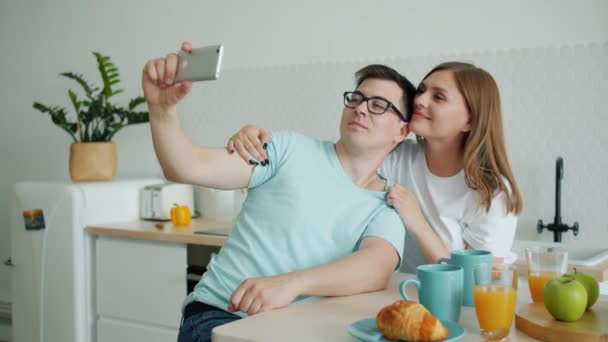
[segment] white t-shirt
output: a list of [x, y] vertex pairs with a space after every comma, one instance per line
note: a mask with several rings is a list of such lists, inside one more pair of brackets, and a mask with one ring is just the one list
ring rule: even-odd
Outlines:
[[[511, 213], [506, 214], [506, 198], [503, 191], [493, 198], [489, 212], [479, 204], [479, 194], [466, 185], [463, 170], [451, 177], [440, 177], [432, 174], [428, 168], [422, 146], [412, 140], [405, 140], [385, 159], [379, 172], [387, 178], [399, 183], [412, 192], [417, 199], [422, 212], [430, 225], [450, 251], [466, 248], [465, 243], [475, 249], [491, 251], [495, 257], [505, 258], [505, 262], [513, 262], [516, 255], [510, 251], [516, 230], [517, 216]], [[406, 234], [401, 272], [415, 273], [417, 266], [427, 263], [413, 234]]]

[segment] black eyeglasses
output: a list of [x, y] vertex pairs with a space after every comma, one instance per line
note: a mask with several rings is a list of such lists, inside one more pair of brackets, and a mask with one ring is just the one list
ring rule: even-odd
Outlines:
[[368, 111], [374, 114], [381, 115], [385, 113], [389, 108], [393, 109], [403, 121], [407, 121], [402, 113], [398, 109], [398, 108], [389, 101], [381, 97], [376, 96], [370, 97], [366, 97], [361, 93], [357, 91], [352, 92], [346, 92], [343, 94], [344, 98], [344, 105], [349, 108], [355, 108], [361, 104], [362, 102], [366, 102]]

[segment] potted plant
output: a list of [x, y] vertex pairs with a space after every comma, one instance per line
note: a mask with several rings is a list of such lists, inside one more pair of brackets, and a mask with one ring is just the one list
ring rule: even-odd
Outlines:
[[148, 112], [134, 110], [146, 100], [141, 96], [130, 100], [126, 108], [112, 104], [110, 100], [113, 96], [123, 92], [123, 89], [113, 89], [120, 81], [118, 68], [114, 66], [109, 57], [96, 52], [92, 52], [96, 59], [103, 84], [102, 89], [88, 82], [81, 75], [70, 72], [66, 72], [59, 74], [75, 81], [83, 88], [85, 97], [80, 99], [72, 89], [68, 90], [68, 94], [75, 111], [75, 115], [68, 115], [68, 111], [62, 106], [48, 106], [35, 101], [33, 107], [43, 113], [49, 113], [53, 123], [67, 132], [74, 139], [70, 149], [70, 176], [73, 181], [92, 181], [111, 180], [116, 174], [117, 165], [116, 148], [115, 144], [111, 141], [115, 134], [125, 126], [148, 122], [149, 118]]

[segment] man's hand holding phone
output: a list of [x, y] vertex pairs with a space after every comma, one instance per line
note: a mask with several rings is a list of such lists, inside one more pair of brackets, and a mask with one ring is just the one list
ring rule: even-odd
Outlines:
[[[147, 61], [142, 73], [142, 84], [149, 111], [149, 120], [153, 145], [164, 175], [170, 181], [198, 185], [211, 188], [234, 189], [246, 187], [252, 174], [253, 165], [243, 163], [236, 157], [229, 155], [225, 149], [208, 147], [195, 144], [189, 137], [181, 124], [176, 105], [188, 94], [192, 86], [192, 80], [217, 79], [221, 54], [221, 46], [215, 46], [193, 49], [189, 42], [183, 42], [180, 53], [169, 53], [166, 57]], [[179, 62], [188, 59], [186, 65]], [[206, 79], [204, 75], [211, 75]], [[180, 59], [180, 55], [186, 56]]]
[[161, 58], [149, 61], [146, 65], [143, 72], [142, 83], [144, 94], [149, 106], [165, 110], [170, 109], [178, 103], [190, 90], [192, 81], [196, 81], [215, 80], [219, 78], [223, 53], [223, 45], [214, 45], [193, 49], [189, 42], [184, 42], [180, 52], [168, 54], [165, 58]]
[[[175, 53], [170, 53], [164, 58], [160, 58], [148, 61], [143, 69], [142, 82], [142, 86], [144, 93], [151, 115], [155, 112], [160, 111], [164, 112], [168, 110], [173, 110], [179, 101], [188, 94], [192, 86], [192, 81], [185, 81], [180, 83], [176, 83], [177, 70], [179, 62], [179, 56]], [[189, 53], [193, 50], [189, 42], [182, 43], [182, 51]]]

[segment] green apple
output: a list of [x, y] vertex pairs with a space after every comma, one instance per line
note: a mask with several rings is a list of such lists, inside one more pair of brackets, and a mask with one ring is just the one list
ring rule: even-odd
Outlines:
[[561, 276], [548, 281], [543, 290], [543, 301], [548, 311], [555, 319], [563, 321], [575, 321], [581, 318], [586, 309], [587, 301], [587, 292], [584, 286], [577, 280], [570, 277]]
[[574, 278], [582, 284], [585, 288], [588, 296], [586, 308], [587, 310], [593, 306], [597, 300], [599, 296], [599, 285], [597, 280], [591, 275], [586, 273], [577, 272], [575, 268], [574, 273], [569, 273], [564, 275], [564, 277]]

